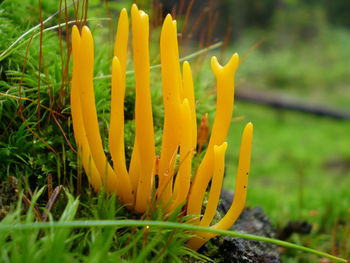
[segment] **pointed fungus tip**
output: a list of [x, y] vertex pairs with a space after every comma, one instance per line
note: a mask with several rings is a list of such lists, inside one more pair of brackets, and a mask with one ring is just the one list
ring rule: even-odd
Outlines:
[[226, 64], [233, 67], [234, 69], [235, 70], [236, 70], [239, 64], [239, 55], [236, 53], [234, 53], [231, 57], [229, 62]]
[[144, 10], [139, 10], [139, 14], [142, 19], [148, 19], [148, 14], [143, 11]]
[[139, 12], [138, 8], [136, 4], [133, 4], [131, 10], [132, 17], [133, 15], [134, 17], [136, 13], [137, 14]]
[[91, 36], [91, 32], [88, 26], [84, 25], [82, 29], [82, 35], [86, 34], [90, 34]]
[[213, 70], [214, 74], [218, 74], [220, 71], [222, 67], [219, 63], [217, 58], [218, 57], [214, 56], [211, 59], [211, 64], [212, 72]]
[[165, 20], [169, 20], [170, 18], [171, 22], [173, 20], [171, 14], [167, 14]]
[[184, 77], [185, 79], [187, 74], [188, 76], [188, 73], [191, 77], [192, 76], [192, 72], [190, 64], [188, 61], [184, 61], [182, 66], [183, 70]]
[[126, 9], [124, 7], [120, 12], [120, 17], [128, 17], [128, 14]]
[[163, 25], [164, 24], [165, 25], [172, 24], [172, 20], [173, 22], [171, 14], [169, 14], [165, 17]]
[[80, 33], [79, 28], [75, 25], [73, 25], [72, 30], [72, 36], [76, 36], [80, 38]]
[[254, 126], [252, 122], [250, 122], [246, 124], [245, 129], [246, 130], [253, 130]]
[[222, 66], [218, 61], [216, 57], [214, 55], [211, 59], [211, 63], [212, 71], [216, 74], [217, 74], [221, 71], [226, 70], [232, 71], [234, 74], [239, 64], [239, 55], [236, 53], [234, 53], [226, 64]]
[[163, 22], [163, 24], [161, 30], [162, 34], [161, 32], [161, 42], [162, 40], [162, 39], [169, 35], [169, 34], [172, 30], [172, 18], [170, 14], [168, 14], [165, 18]]
[[228, 143], [227, 145], [227, 142], [224, 142], [220, 145], [214, 145], [214, 152], [220, 151], [222, 149], [224, 151], [226, 151]]
[[216, 56], [212, 56], [211, 59], [211, 64], [215, 64], [218, 63], [217, 57]]
[[138, 10], [137, 4], [135, 3], [133, 4], [132, 5], [132, 11], [133, 9]]
[[93, 45], [93, 37], [91, 32], [88, 26], [84, 26], [82, 29], [81, 34], [81, 38], [83, 42], [89, 43], [89, 45]]
[[239, 56], [238, 53], [234, 53], [231, 58], [230, 60], [236, 60], [238, 64], [239, 60]]

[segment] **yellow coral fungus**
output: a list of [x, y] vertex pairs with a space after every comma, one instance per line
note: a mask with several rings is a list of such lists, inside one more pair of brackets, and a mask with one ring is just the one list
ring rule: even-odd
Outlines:
[[[147, 15], [133, 4], [131, 12], [132, 30], [132, 42], [136, 87], [135, 116], [136, 127], [134, 145], [130, 165], [128, 170], [125, 161], [124, 132], [124, 100], [126, 84], [126, 72], [129, 31], [129, 19], [125, 8], [120, 13], [112, 62], [111, 107], [109, 138], [109, 146], [113, 167], [109, 162], [104, 152], [98, 124], [93, 85], [94, 48], [92, 34], [85, 25], [80, 31], [75, 25], [72, 30], [73, 74], [71, 94], [72, 119], [76, 143], [78, 147], [78, 153], [85, 171], [93, 188], [98, 191], [103, 186], [107, 191], [117, 194], [128, 209], [143, 213], [153, 205], [161, 205], [168, 211], [172, 211], [182, 205], [187, 215], [194, 215], [190, 223], [209, 227], [216, 213], [224, 173], [225, 157], [227, 146], [226, 140], [228, 129], [231, 123], [234, 103], [234, 76], [239, 63], [238, 55], [234, 54], [225, 66], [221, 66], [214, 56], [211, 61], [212, 69], [216, 77], [217, 97], [216, 111], [213, 128], [206, 152], [196, 172], [192, 166], [192, 161], [197, 145], [197, 128], [194, 92], [191, 68], [189, 62], [184, 62], [181, 71], [177, 38], [176, 21], [169, 15], [165, 18], [160, 37], [160, 50], [164, 113], [164, 124], [160, 158], [156, 157], [151, 103], [150, 84], [149, 42], [149, 23]], [[253, 127], [250, 123], [245, 126], [243, 134], [233, 203], [227, 214], [217, 223], [210, 227], [218, 229], [229, 229], [241, 212], [245, 204], [249, 170]], [[206, 233], [196, 233], [195, 237], [187, 242], [190, 247], [197, 249], [215, 235]], [[211, 180], [211, 185], [204, 214], [201, 218], [204, 194]], [[159, 178], [155, 195], [155, 202], [151, 204], [151, 197], [155, 184], [155, 175]], [[202, 131], [200, 131], [198, 141], [201, 148], [204, 143]], [[179, 153], [178, 170], [174, 167]]]

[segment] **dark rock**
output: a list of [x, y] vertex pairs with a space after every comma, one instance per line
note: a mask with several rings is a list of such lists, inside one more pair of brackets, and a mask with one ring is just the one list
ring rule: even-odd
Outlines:
[[305, 221], [289, 221], [287, 225], [280, 230], [277, 236], [277, 238], [281, 240], [285, 240], [289, 239], [292, 235], [293, 233], [304, 234], [308, 234], [310, 233], [312, 229], [312, 225], [309, 223]]
[[[277, 246], [266, 242], [253, 241], [246, 239], [224, 236], [226, 237], [219, 236], [208, 242], [200, 251], [219, 262], [232, 263], [277, 263], [281, 262]], [[235, 223], [232, 228], [236, 231], [247, 234], [257, 235], [271, 238], [275, 237], [276, 232], [268, 218], [260, 207], [256, 207], [252, 208], [246, 208]], [[218, 212], [222, 215], [225, 215], [232, 202], [233, 196], [233, 192], [223, 191], [221, 195], [221, 202], [218, 208]]]

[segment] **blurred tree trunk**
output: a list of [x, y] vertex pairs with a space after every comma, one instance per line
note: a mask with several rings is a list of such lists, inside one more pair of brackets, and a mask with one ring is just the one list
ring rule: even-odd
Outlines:
[[[246, 24], [245, 22], [246, 18], [246, 5], [245, 0], [233, 0], [233, 8], [229, 6], [226, 8], [230, 8], [233, 12], [233, 16], [232, 17], [228, 17], [228, 22], [232, 25], [232, 29], [233, 35], [234, 40], [238, 40], [240, 37], [245, 28]], [[229, 5], [230, 1], [225, 1], [227, 5], [228, 3]], [[232, 20], [232, 21], [229, 20], [233, 19]]]

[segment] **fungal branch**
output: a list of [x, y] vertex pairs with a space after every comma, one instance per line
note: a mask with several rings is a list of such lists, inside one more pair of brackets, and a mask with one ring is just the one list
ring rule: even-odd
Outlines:
[[[253, 132], [253, 125], [249, 122], [244, 129], [242, 139], [238, 167], [233, 201], [227, 213], [218, 223], [214, 224], [211, 228], [216, 229], [228, 229], [232, 226], [239, 216], [244, 208], [247, 192], [248, 179], [250, 168], [250, 164], [251, 148]], [[214, 177], [211, 189], [207, 206], [205, 213], [199, 225], [208, 226], [214, 215], [210, 214], [211, 218], [206, 221], [206, 214], [212, 213], [212, 203], [214, 203], [216, 209], [218, 202], [217, 193], [212, 193], [212, 191], [221, 187], [222, 177], [221, 179], [220, 186], [214, 186], [217, 182], [215, 177], [221, 174], [220, 168], [223, 168], [222, 157], [222, 151], [225, 151], [227, 145], [225, 142], [221, 147], [216, 146], [214, 147], [215, 163], [216, 167], [215, 168]], [[217, 235], [213, 233], [201, 232], [195, 234], [198, 236], [193, 238], [188, 241], [188, 245], [195, 250], [199, 249], [200, 247], [210, 239]], [[210, 199], [216, 197], [216, 200], [210, 203]]]
[[190, 193], [188, 201], [187, 214], [195, 214], [199, 215], [201, 210], [205, 191], [212, 176], [213, 175], [215, 159], [214, 154], [214, 146], [223, 144], [225, 142], [232, 117], [234, 102], [234, 75], [238, 66], [239, 60], [238, 55], [234, 54], [226, 66], [222, 67], [218, 62], [216, 57], [212, 57], [211, 62], [212, 70], [217, 78], [217, 98], [216, 111], [213, 128], [211, 134], [208, 147], [203, 159], [199, 166], [193, 182], [193, 186]]
[[[215, 118], [207, 150], [195, 174], [192, 168], [192, 162], [197, 144], [197, 129], [195, 99], [191, 67], [187, 61], [180, 67], [176, 23], [169, 14], [166, 18], [161, 31], [160, 44], [161, 70], [164, 110], [164, 123], [160, 159], [156, 159], [150, 87], [149, 38], [149, 17], [134, 4], [131, 11], [132, 46], [136, 85], [135, 114], [135, 137], [130, 166], [126, 167], [124, 139], [124, 101], [126, 85], [126, 72], [129, 32], [129, 19], [126, 9], [122, 10], [119, 17], [112, 61], [111, 100], [110, 128], [108, 142], [113, 165], [110, 164], [105, 154], [99, 129], [93, 86], [94, 50], [92, 34], [85, 25], [80, 31], [76, 25], [72, 30], [73, 72], [71, 94], [71, 111], [75, 139], [78, 149], [78, 155], [89, 181], [95, 190], [99, 191], [102, 187], [111, 193], [115, 193], [128, 209], [132, 209], [139, 213], [145, 213], [152, 205], [161, 205], [168, 213], [182, 206], [186, 214], [197, 216], [190, 222], [202, 226], [209, 226], [216, 229], [227, 229], [231, 227], [244, 207], [247, 191], [253, 129], [253, 125], [248, 123], [243, 132], [235, 189], [234, 199], [228, 212], [217, 224], [210, 225], [216, 213], [224, 174], [227, 134], [232, 118], [234, 102], [234, 78], [239, 62], [238, 54], [234, 54], [225, 66], [221, 66], [215, 56], [211, 61], [212, 70], [216, 77], [217, 98]], [[188, 245], [196, 250], [215, 235], [201, 232], [188, 241]], [[205, 192], [211, 181], [211, 185], [204, 214], [201, 214]], [[159, 178], [154, 203], [150, 203], [152, 192], [155, 187], [155, 173]], [[177, 172], [175, 168], [177, 158], [179, 162]]]
[[149, 51], [148, 45], [149, 37], [149, 26], [148, 15], [137, 9], [136, 5], [133, 5], [131, 10], [132, 18], [132, 23], [134, 64], [136, 87], [135, 118], [136, 126], [135, 139], [136, 143], [135, 154], [138, 154], [138, 165], [136, 168], [136, 173], [139, 177], [136, 194], [135, 210], [140, 213], [145, 212], [149, 203], [152, 189], [153, 173], [153, 168], [155, 161], [155, 154], [154, 137], [152, 111], [150, 88], [150, 74]]

